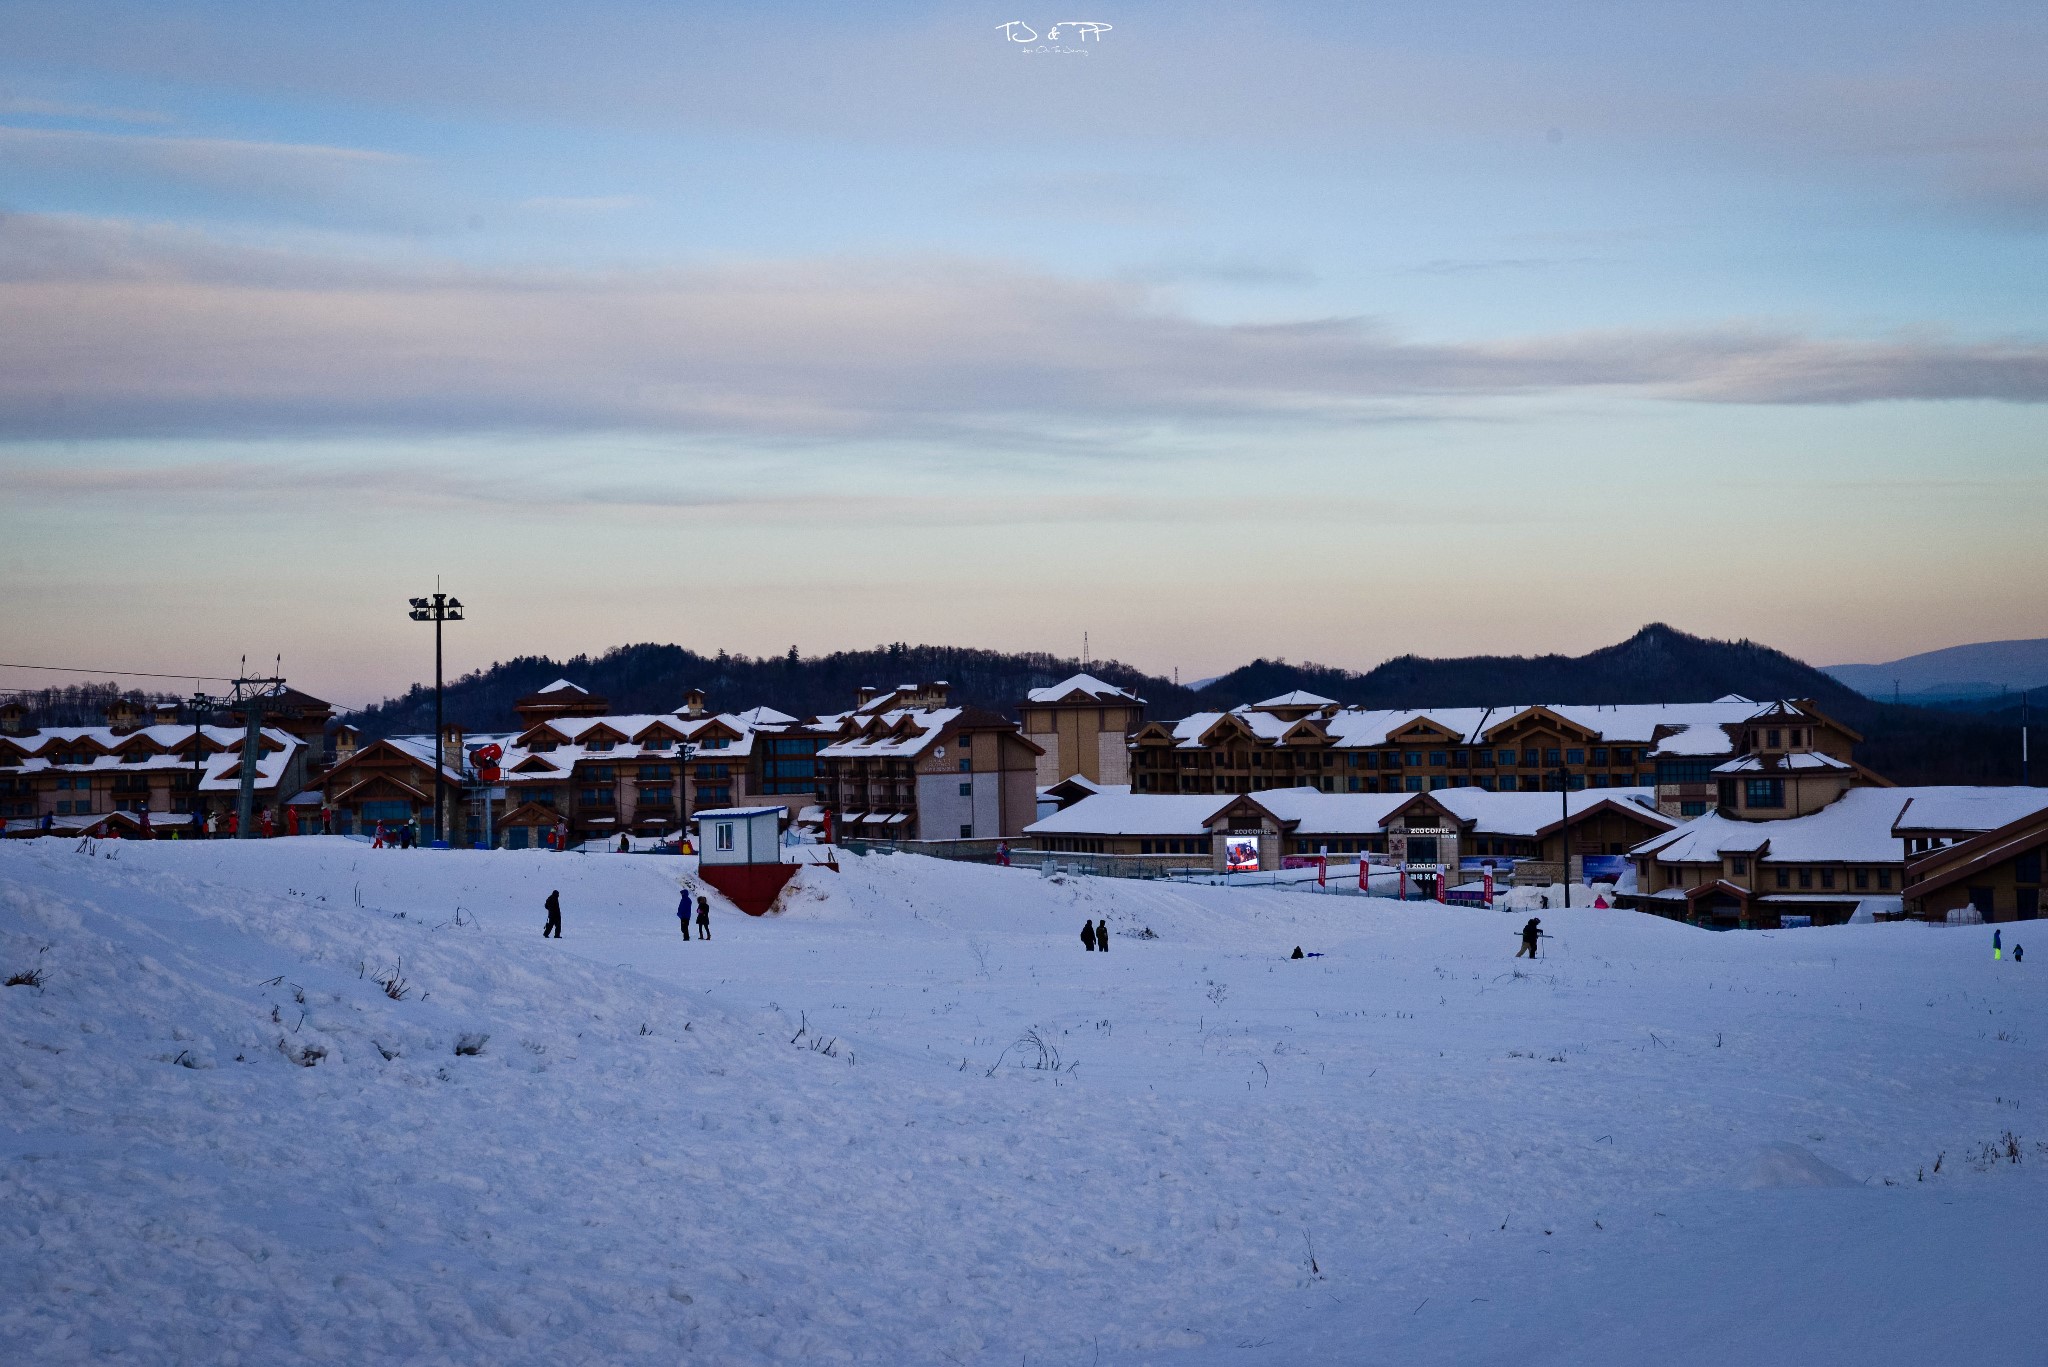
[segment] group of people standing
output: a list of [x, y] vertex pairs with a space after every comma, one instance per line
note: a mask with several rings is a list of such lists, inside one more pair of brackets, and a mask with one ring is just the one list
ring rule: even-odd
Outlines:
[[1086, 950], [1108, 952], [1109, 948], [1109, 933], [1107, 928], [1106, 919], [1091, 923], [1085, 919], [1079, 935]]
[[[547, 916], [543, 929], [543, 937], [561, 939], [562, 933], [560, 893], [558, 889], [550, 892], [544, 903]], [[676, 913], [683, 938], [689, 940], [693, 907], [691, 888], [686, 885], [682, 888]], [[710, 904], [707, 896], [698, 895], [694, 902], [694, 915], [699, 939], [710, 940]]]
[[418, 839], [417, 821], [410, 818], [388, 830], [384, 822], [376, 822], [372, 849], [390, 848], [411, 849], [416, 847]]

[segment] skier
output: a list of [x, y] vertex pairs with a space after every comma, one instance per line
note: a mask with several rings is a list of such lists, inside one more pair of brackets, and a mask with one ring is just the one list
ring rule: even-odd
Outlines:
[[690, 937], [691, 899], [690, 890], [686, 887], [681, 890], [677, 913], [683, 938], [687, 941]]
[[1542, 933], [1540, 929], [1540, 918], [1531, 918], [1521, 932], [1521, 945], [1514, 957], [1518, 958], [1526, 956], [1532, 959], [1536, 958], [1539, 939]]
[[698, 896], [696, 920], [699, 933], [698, 939], [709, 941], [710, 937], [710, 906], [707, 896]]
[[1993, 955], [1994, 961], [2002, 960], [2002, 935], [2000, 931], [1995, 929], [1993, 937]]
[[556, 939], [561, 938], [561, 910], [558, 890], [552, 890], [544, 904], [547, 914], [547, 919], [543, 931], [544, 939], [552, 935]]
[[1086, 951], [1093, 952], [1096, 948], [1096, 937], [1093, 922], [1084, 919], [1084, 924], [1079, 934]]
[[1109, 934], [1105, 918], [1097, 921], [1096, 932], [1096, 946], [1099, 952], [1109, 952]]

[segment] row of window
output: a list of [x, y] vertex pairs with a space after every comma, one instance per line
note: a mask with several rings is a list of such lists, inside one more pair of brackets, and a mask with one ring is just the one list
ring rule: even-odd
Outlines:
[[1188, 839], [1171, 839], [1141, 840], [1141, 854], [1202, 855], [1210, 854], [1210, 841], [1202, 838]]
[[[1636, 747], [1534, 748], [1517, 749], [1451, 750], [1345, 753], [1345, 767], [1370, 769], [1535, 767], [1631, 765], [1637, 761]], [[1179, 767], [1268, 767], [1269, 752], [1278, 767], [1289, 767], [1280, 761], [1293, 761], [1310, 768], [1335, 766], [1336, 754], [1326, 751], [1293, 752], [1253, 750], [1247, 765], [1243, 751], [1183, 752], [1178, 755]], [[1165, 752], [1140, 748], [1140, 764], [1157, 766]]]

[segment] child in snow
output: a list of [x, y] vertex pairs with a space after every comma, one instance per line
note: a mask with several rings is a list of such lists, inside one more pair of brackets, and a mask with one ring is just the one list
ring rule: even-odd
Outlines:
[[1107, 928], [1106, 919], [1099, 919], [1096, 926], [1096, 948], [1101, 952], [1108, 952], [1109, 933]]
[[1540, 918], [1531, 918], [1521, 932], [1521, 945], [1514, 957], [1518, 958], [1526, 956], [1532, 959], [1536, 958], [1538, 942], [1541, 935], [1540, 926]]
[[1093, 922], [1085, 920], [1080, 933], [1080, 937], [1086, 950], [1092, 952], [1096, 949], [1096, 937]]
[[2013, 960], [2017, 963], [2023, 961], [2023, 946], [2016, 943], [2014, 949]]
[[699, 933], [698, 938], [707, 941], [711, 938], [710, 933], [710, 908], [707, 896], [699, 896], [697, 900], [696, 921]]
[[558, 890], [552, 890], [544, 904], [548, 915], [543, 931], [544, 939], [552, 935], [556, 939], [561, 938], [561, 909]]

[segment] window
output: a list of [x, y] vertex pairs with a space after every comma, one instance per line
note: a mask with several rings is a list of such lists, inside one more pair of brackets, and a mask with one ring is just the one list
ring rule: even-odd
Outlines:
[[598, 737], [590, 741], [587, 748], [594, 752], [608, 752], [614, 748], [614, 741], [607, 737]]
[[1411, 775], [1406, 778], [1405, 789], [1409, 792], [1418, 792], [1423, 791], [1423, 782], [1420, 775]]
[[1880, 890], [1890, 889], [1892, 876], [1890, 870], [1877, 870], [1877, 885]]
[[1435, 790], [1450, 787], [1450, 778], [1445, 775], [1433, 775], [1430, 779], [1430, 789]]
[[1660, 785], [1695, 783], [1706, 783], [1710, 781], [1710, 771], [1713, 762], [1708, 760], [1661, 760], [1656, 765], [1656, 782]]
[[1634, 760], [1634, 752], [1628, 748], [1615, 748], [1613, 752], [1613, 762], [1617, 764], [1631, 764]]
[[1748, 872], [1748, 858], [1741, 856], [1736, 856], [1731, 859], [1730, 865], [1732, 874], [1738, 876], [1746, 876]]
[[1498, 786], [1499, 791], [1508, 792], [1517, 791], [1517, 776], [1512, 774], [1499, 775]]
[[610, 788], [587, 787], [578, 790], [578, 802], [586, 806], [613, 806], [614, 796]]
[[1606, 766], [1609, 762], [1607, 749], [1600, 747], [1594, 747], [1591, 751], [1593, 765]]
[[1782, 889], [1790, 887], [1790, 871], [1781, 869], [1776, 871], [1776, 886]]
[[1523, 767], [1535, 767], [1539, 765], [1540, 761], [1539, 751], [1534, 748], [1526, 748], [1521, 751], [1521, 763]]
[[1860, 869], [1854, 872], [1854, 886], [1860, 890], [1869, 888], [1869, 871]]
[[1811, 870], [1801, 869], [1798, 873], [1798, 881], [1800, 889], [1810, 889], [1813, 885], [1813, 876]]
[[972, 824], [962, 824], [959, 828], [959, 837], [963, 839], [973, 838], [973, 828]]
[[1591, 786], [1598, 788], [1603, 788], [1608, 786], [1608, 780], [1606, 775], [1595, 775], [1591, 777]]
[[1774, 729], [1766, 731], [1766, 748], [1774, 749], [1780, 748], [1781, 740], [1781, 732]]
[[1469, 751], [1460, 750], [1453, 753], [1453, 766], [1461, 768], [1469, 767]]
[[2041, 882], [2041, 855], [2039, 849], [2016, 857], [2014, 864], [2014, 882], [2031, 884]]
[[1353, 792], [1357, 792], [1361, 790], [1361, 780], [1356, 777], [1349, 777], [1348, 782], [1347, 791]]
[[971, 796], [973, 791], [973, 787], [971, 782], [963, 782], [958, 785], [958, 795], [965, 797]]
[[1773, 778], [1757, 779], [1753, 778], [1744, 781], [1745, 806], [1749, 808], [1782, 808], [1784, 804], [1784, 783], [1782, 779]]
[[1680, 806], [1680, 816], [1685, 817], [1697, 817], [1705, 814], [1707, 804], [1701, 801], [1681, 801]]
[[714, 828], [715, 850], [722, 852], [732, 852], [735, 847], [734, 832], [735, 822], [716, 822]]
[[640, 781], [647, 782], [651, 781], [664, 782], [670, 780], [672, 773], [670, 766], [664, 765], [641, 765], [638, 770], [637, 776]]
[[1420, 767], [1423, 763], [1423, 754], [1419, 751], [1408, 751], [1405, 756], [1405, 762], [1410, 767]]
[[1448, 761], [1448, 756], [1446, 752], [1437, 751], [1429, 753], [1429, 764], [1433, 767], [1447, 767]]
[[958, 762], [958, 770], [963, 773], [972, 772], [973, 766], [973, 762], [971, 757], [961, 757]]
[[670, 750], [672, 743], [671, 737], [658, 735], [648, 738], [644, 743], [644, 748], [649, 751], [660, 752]]
[[1832, 890], [1835, 885], [1835, 871], [1823, 869], [1820, 873], [1820, 884], [1822, 888]]
[[1561, 762], [1561, 751], [1556, 748], [1546, 748], [1544, 752], [1544, 763], [1549, 766], [1558, 766]]
[[1565, 756], [1565, 763], [1575, 765], [1581, 765], [1585, 763], [1585, 750], [1577, 748], [1566, 749]]

